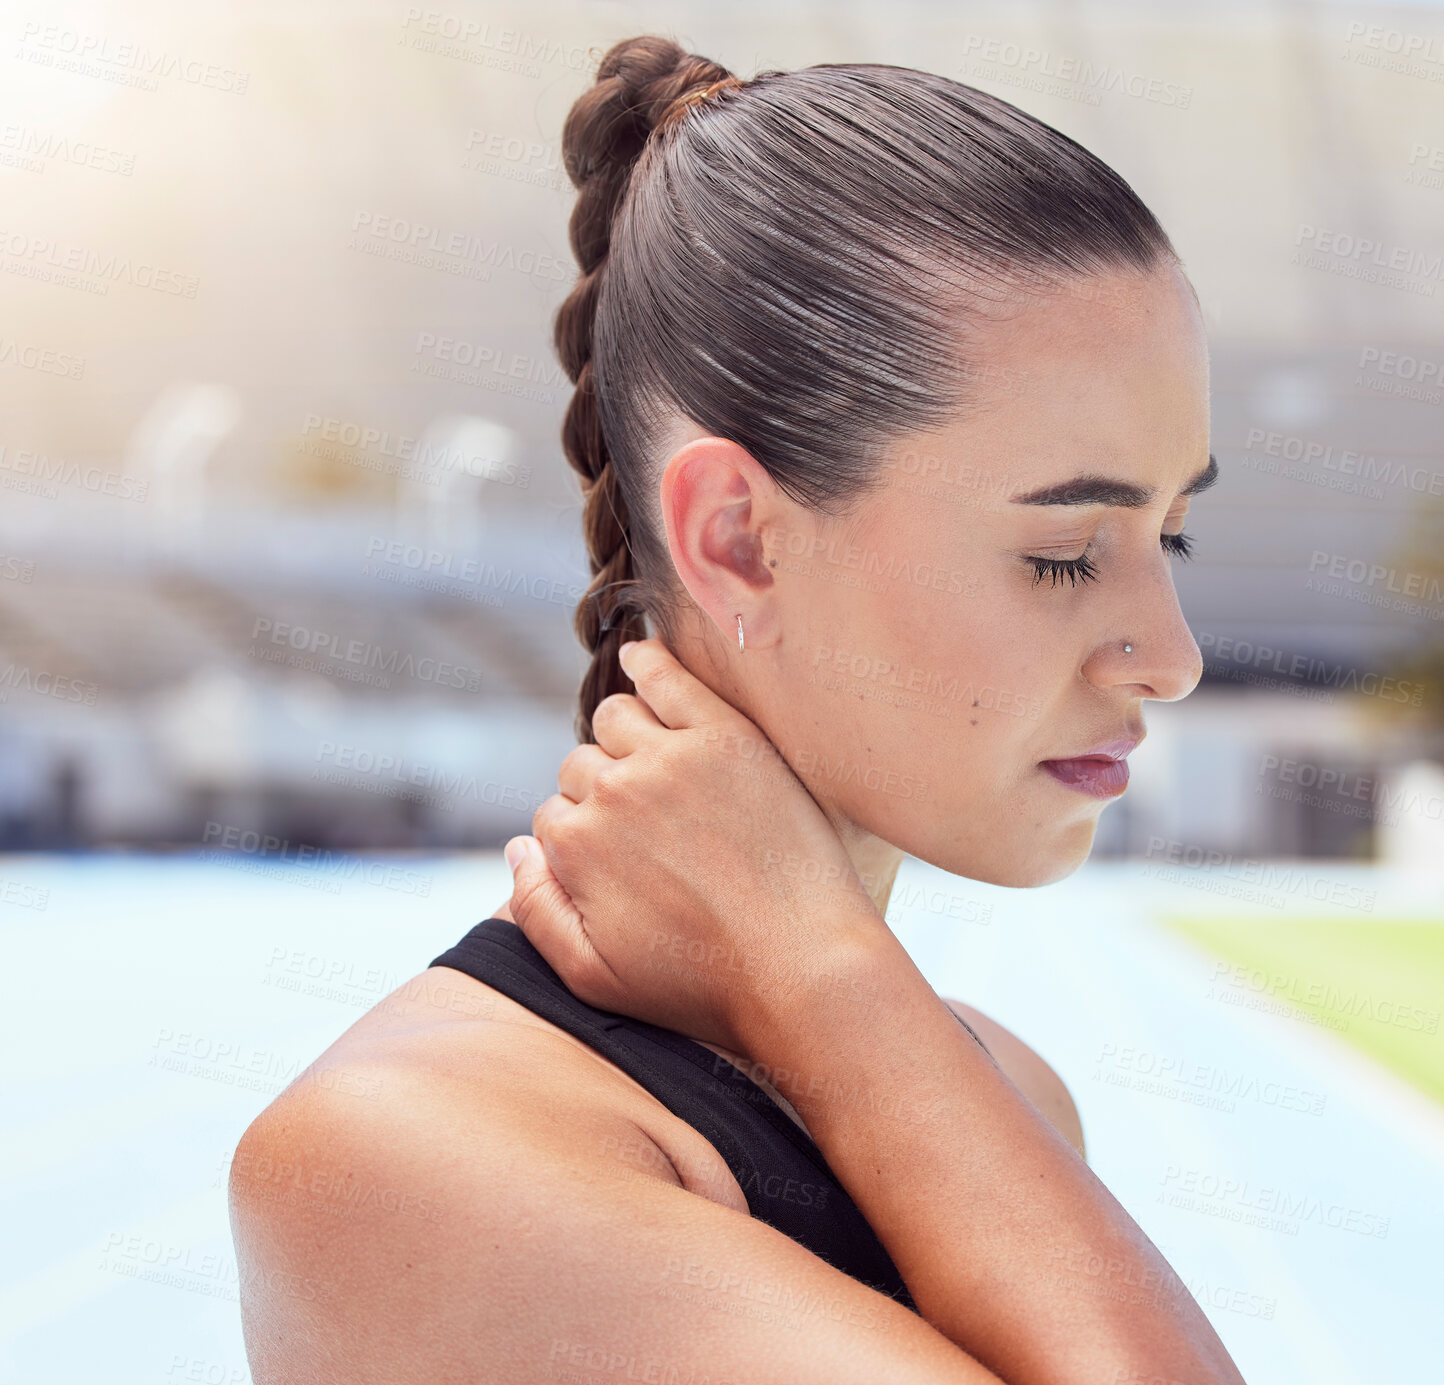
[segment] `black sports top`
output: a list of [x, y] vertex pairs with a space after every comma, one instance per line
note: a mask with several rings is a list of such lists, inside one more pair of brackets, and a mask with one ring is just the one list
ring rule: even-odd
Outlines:
[[515, 923], [489, 917], [429, 964], [458, 970], [488, 984], [588, 1044], [652, 1093], [669, 1111], [699, 1131], [725, 1161], [744, 1192], [751, 1215], [790, 1236], [836, 1268], [917, 1311], [905, 1284], [867, 1220], [831, 1171], [815, 1141], [757, 1083], [729, 1061], [680, 1033], [590, 1006], [572, 994]]

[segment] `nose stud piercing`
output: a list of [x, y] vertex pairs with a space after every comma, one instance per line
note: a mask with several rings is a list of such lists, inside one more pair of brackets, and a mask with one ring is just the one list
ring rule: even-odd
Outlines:
[[1124, 648], [1124, 653], [1131, 653], [1133, 649], [1132, 643], [1125, 643]]

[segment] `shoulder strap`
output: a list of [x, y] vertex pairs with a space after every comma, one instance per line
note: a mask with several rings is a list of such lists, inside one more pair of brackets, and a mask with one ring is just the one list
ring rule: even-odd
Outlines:
[[703, 1135], [725, 1161], [745, 1193], [751, 1214], [789, 1235], [838, 1268], [917, 1311], [897, 1271], [867, 1221], [832, 1172], [818, 1146], [756, 1082], [730, 1062], [682, 1034], [591, 1006], [573, 995], [516, 924], [493, 917], [482, 922], [429, 965], [454, 968], [488, 984], [586, 1042], [659, 1099], [668, 1110]]

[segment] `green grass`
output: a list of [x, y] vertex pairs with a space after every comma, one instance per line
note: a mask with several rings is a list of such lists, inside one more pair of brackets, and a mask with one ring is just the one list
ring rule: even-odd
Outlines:
[[1282, 1009], [1335, 1034], [1439, 1102], [1444, 1103], [1444, 920], [1420, 922], [1386, 919], [1221, 917], [1168, 914], [1161, 921], [1204, 946], [1221, 960], [1248, 970], [1217, 975], [1210, 992], [1219, 1001]]

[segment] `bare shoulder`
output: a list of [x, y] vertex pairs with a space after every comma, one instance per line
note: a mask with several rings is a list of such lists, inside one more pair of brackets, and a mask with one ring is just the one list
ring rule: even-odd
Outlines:
[[1053, 1068], [1033, 1049], [1004, 1026], [970, 1005], [947, 998], [944, 1002], [976, 1031], [1009, 1079], [1023, 1092], [1046, 1119], [1060, 1131], [1081, 1157], [1086, 1158], [1085, 1142], [1077, 1108], [1066, 1085]]
[[[728, 1202], [729, 1171], [699, 1134], [668, 1149], [669, 1133], [648, 1104], [680, 1123], [603, 1059], [558, 1030], [456, 1008], [490, 990], [461, 973], [434, 967], [361, 1019], [255, 1119], [237, 1147], [230, 1180], [231, 1220], [240, 1273], [240, 1303], [247, 1355], [255, 1385], [446, 1385], [483, 1379], [510, 1385], [549, 1385], [578, 1368], [661, 1361], [668, 1369], [743, 1380], [762, 1362], [799, 1385], [868, 1385], [883, 1377], [905, 1384], [996, 1381], [915, 1314], [834, 1268], [782, 1233]], [[827, 1303], [829, 1312], [735, 1316], [747, 1295], [718, 1304], [718, 1286], [784, 1284], [800, 1304]]]
[[[564, 1168], [586, 1171], [604, 1186], [646, 1179], [682, 1192], [685, 1181], [674, 1160], [647, 1132], [676, 1118], [594, 1052], [476, 979], [440, 966], [418, 974], [356, 1022], [250, 1123], [233, 1155], [229, 1185], [231, 1223], [240, 1269], [243, 1328], [256, 1382], [331, 1379], [316, 1369], [315, 1351], [322, 1343], [346, 1369], [389, 1354], [365, 1340], [369, 1332], [403, 1332], [406, 1314], [434, 1312], [468, 1292], [494, 1299], [502, 1287], [494, 1275], [500, 1244], [526, 1247], [526, 1208]], [[736, 1183], [718, 1156], [711, 1167], [702, 1144], [684, 1163], [689, 1190], [715, 1194], [708, 1177]]]
[[[319, 1199], [352, 1212], [360, 1195], [345, 1156], [363, 1162], [367, 1173], [409, 1177], [443, 1148], [464, 1168], [468, 1151], [528, 1126], [605, 1126], [640, 1146], [634, 1160], [654, 1177], [747, 1207], [739, 1187], [731, 1199], [724, 1184], [737, 1184], [705, 1139], [665, 1108], [650, 1092], [588, 1045], [485, 983], [445, 966], [425, 969], [371, 1008], [296, 1078], [246, 1129], [233, 1159], [230, 1189], [233, 1206], [248, 1215], [273, 1216], [278, 1180], [303, 1197], [281, 1199], [291, 1225], [318, 1211]], [[617, 1146], [604, 1142], [597, 1151], [616, 1154]]]

